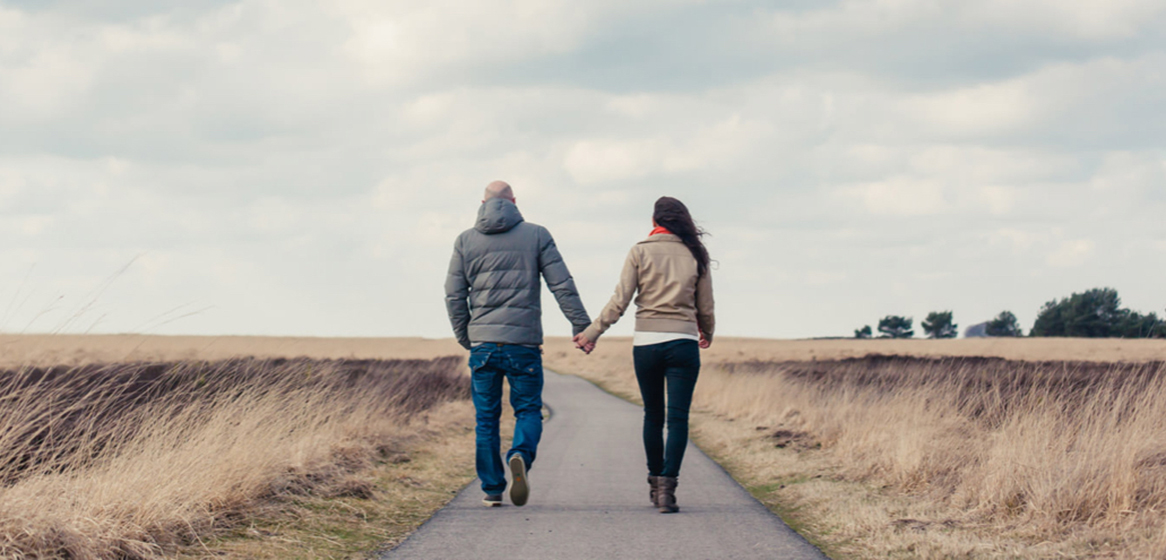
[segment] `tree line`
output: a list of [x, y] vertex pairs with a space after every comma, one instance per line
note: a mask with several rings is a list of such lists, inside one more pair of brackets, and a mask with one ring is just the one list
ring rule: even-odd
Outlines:
[[[1144, 314], [1122, 307], [1117, 290], [1112, 288], [1097, 288], [1047, 302], [1042, 306], [1028, 336], [1041, 337], [1132, 338], [1166, 338], [1166, 321], [1155, 313]], [[920, 324], [926, 336], [934, 339], [955, 338], [959, 333], [951, 311], [933, 311]], [[1005, 310], [983, 325], [983, 335], [991, 337], [1018, 337], [1025, 335], [1014, 313]], [[915, 334], [913, 317], [888, 315], [877, 322], [878, 338], [912, 338]], [[859, 339], [874, 338], [874, 332], [869, 324], [854, 331], [854, 337]]]

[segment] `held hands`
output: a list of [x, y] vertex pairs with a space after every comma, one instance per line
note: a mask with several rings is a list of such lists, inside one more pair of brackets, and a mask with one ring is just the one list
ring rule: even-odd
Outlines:
[[699, 348], [703, 349], [707, 349], [711, 346], [711, 342], [707, 340], [703, 331], [701, 330], [698, 344]]
[[577, 348], [581, 350], [586, 354], [590, 354], [594, 349], [596, 345], [596, 341], [590, 341], [582, 332], [573, 338]]

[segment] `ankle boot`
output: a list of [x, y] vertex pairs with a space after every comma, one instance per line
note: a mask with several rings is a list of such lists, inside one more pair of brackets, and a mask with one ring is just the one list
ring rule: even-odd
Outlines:
[[679, 511], [675, 495], [678, 481], [676, 477], [666, 477], [662, 476], [658, 478], [657, 491], [657, 505], [660, 513], [674, 513]]
[[659, 507], [657, 500], [658, 490], [658, 479], [661, 477], [649, 475], [647, 480], [650, 487], [650, 500], [653, 506]]

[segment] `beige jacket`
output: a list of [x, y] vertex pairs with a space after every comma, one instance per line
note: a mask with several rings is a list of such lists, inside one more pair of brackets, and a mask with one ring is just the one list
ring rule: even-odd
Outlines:
[[670, 234], [656, 234], [636, 244], [629, 253], [613, 297], [584, 333], [588, 340], [595, 341], [623, 315], [635, 293], [636, 313], [636, 330], [640, 332], [665, 332], [698, 335], [702, 332], [711, 343], [715, 327], [714, 306], [711, 271], [698, 278], [696, 258], [677, 236]]

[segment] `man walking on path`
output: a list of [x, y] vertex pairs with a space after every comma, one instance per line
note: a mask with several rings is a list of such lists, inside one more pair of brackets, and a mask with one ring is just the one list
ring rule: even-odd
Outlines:
[[502, 381], [504, 376], [510, 385], [510, 400], [517, 420], [512, 444], [506, 458], [512, 472], [511, 500], [517, 507], [526, 504], [530, 490], [527, 471], [535, 460], [542, 429], [542, 371], [541, 275], [577, 335], [591, 324], [569, 272], [547, 228], [525, 222], [516, 205], [512, 188], [503, 181], [489, 183], [474, 227], [460, 234], [456, 241], [445, 286], [447, 310], [457, 341], [471, 352], [469, 362], [472, 375], [472, 397], [476, 411], [476, 466], [487, 506], [500, 506], [507, 485], [500, 453], [499, 421], [502, 409]]

